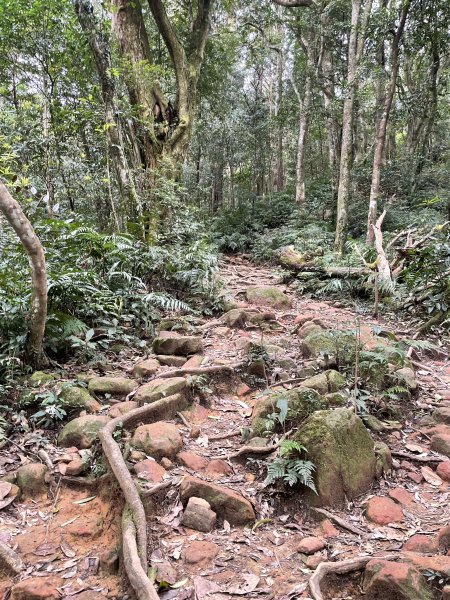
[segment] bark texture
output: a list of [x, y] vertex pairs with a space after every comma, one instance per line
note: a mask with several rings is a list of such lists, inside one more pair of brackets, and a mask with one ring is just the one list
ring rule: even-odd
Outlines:
[[0, 212], [4, 214], [7, 221], [16, 233], [28, 256], [31, 272], [31, 299], [29, 332], [26, 343], [25, 354], [25, 361], [36, 369], [46, 363], [43, 347], [43, 342], [47, 313], [47, 279], [44, 249], [33, 228], [17, 201], [13, 198], [4, 184], [0, 180]]

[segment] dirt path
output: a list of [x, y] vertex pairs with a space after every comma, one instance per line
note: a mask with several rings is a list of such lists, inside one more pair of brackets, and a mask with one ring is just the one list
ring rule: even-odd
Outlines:
[[[325, 560], [340, 560], [357, 556], [416, 551], [412, 560], [422, 568], [450, 575], [449, 539], [439, 549], [436, 535], [450, 520], [450, 485], [434, 474], [436, 462], [419, 462], [439, 456], [429, 451], [432, 433], [450, 434], [449, 422], [425, 425], [424, 418], [437, 407], [450, 407], [450, 363], [442, 355], [439, 360], [424, 359], [416, 373], [420, 388], [403, 412], [399, 425], [373, 436], [386, 442], [394, 455], [391, 473], [377, 482], [367, 495], [347, 504], [345, 509], [330, 512], [361, 531], [359, 535], [327, 519], [320, 524], [299, 493], [279, 486], [263, 486], [269, 455], [229, 457], [243, 446], [251, 424], [252, 409], [261, 397], [265, 385], [253, 388], [251, 379], [243, 383], [241, 371], [232, 376], [196, 379], [190, 408], [182, 412], [183, 419], [173, 420], [182, 438], [182, 452], [157, 468], [153, 463], [141, 480], [144, 489], [166, 481], [171, 483], [146, 499], [151, 555], [148, 559], [162, 581], [172, 584], [183, 582], [178, 588], [161, 592], [161, 598], [225, 600], [236, 596], [287, 599], [309, 597], [308, 581], [316, 566]], [[116, 571], [119, 542], [121, 500], [116, 488], [110, 484], [105, 494], [84, 486], [82, 479], [75, 489], [61, 479], [65, 464], [79, 452], [77, 448], [61, 449], [47, 445], [46, 450], [54, 464], [50, 498], [34, 496], [25, 502], [15, 502], [0, 512], [0, 541], [14, 547], [27, 566], [15, 580], [11, 599], [72, 598], [91, 600], [102, 597], [121, 599], [133, 598], [122, 573]], [[203, 336], [203, 366], [242, 362], [249, 342], [275, 345], [282, 357], [266, 375], [269, 387], [295, 376], [305, 364], [296, 330], [299, 321], [319, 319], [325, 327], [348, 329], [356, 327], [354, 311], [294, 296], [273, 268], [256, 267], [239, 257], [222, 260], [221, 275], [234, 300], [246, 307], [245, 289], [250, 286], [275, 286], [289, 297], [290, 306], [279, 309], [253, 303], [260, 313], [273, 312], [271, 321], [231, 329], [220, 319], [196, 320], [186, 333]], [[251, 502], [257, 519], [247, 527], [233, 523], [233, 511], [217, 511], [217, 525], [207, 534], [184, 526], [179, 484], [189, 475], [236, 493]], [[382, 526], [364, 516], [370, 497], [387, 498], [402, 515]], [[19, 465], [34, 459], [30, 454], [13, 447], [1, 454], [2, 475], [13, 472]], [[359, 598], [359, 578], [330, 583], [329, 598]], [[125, 351], [110, 375], [129, 376], [134, 363]], [[322, 547], [314, 552], [299, 552], [303, 540], [311, 536], [322, 541]], [[147, 457], [134, 449], [127, 457], [131, 471]], [[360, 318], [364, 324], [395, 330], [392, 323]], [[0, 588], [9, 599], [12, 578], [4, 576]], [[28, 581], [35, 595], [16, 591]], [[414, 460], [401, 458], [396, 452], [418, 457]], [[34, 452], [38, 446], [32, 441], [27, 448]], [[284, 387], [288, 389], [299, 383], [287, 383]], [[173, 367], [161, 366], [158, 373]], [[109, 400], [97, 397], [105, 405]]]

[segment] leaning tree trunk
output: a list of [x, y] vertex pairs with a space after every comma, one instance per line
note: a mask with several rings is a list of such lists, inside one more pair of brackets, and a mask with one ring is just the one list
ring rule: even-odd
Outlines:
[[394, 95], [399, 67], [399, 58], [400, 44], [411, 0], [407, 0], [403, 6], [399, 25], [394, 37], [392, 45], [392, 62], [390, 79], [385, 94], [385, 98], [382, 113], [378, 122], [377, 126], [373, 165], [369, 205], [366, 244], [373, 245], [375, 238], [374, 227], [377, 216], [377, 207], [380, 188], [381, 170], [385, 145], [387, 128]]
[[4, 184], [0, 180], [0, 211], [14, 230], [27, 253], [31, 269], [31, 298], [30, 321], [25, 350], [25, 361], [35, 369], [45, 365], [46, 360], [43, 348], [43, 342], [47, 312], [47, 280], [44, 250], [31, 224], [18, 203], [11, 195]]

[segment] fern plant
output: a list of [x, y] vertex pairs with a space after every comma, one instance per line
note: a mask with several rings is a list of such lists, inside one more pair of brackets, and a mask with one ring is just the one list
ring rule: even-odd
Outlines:
[[269, 464], [267, 468], [267, 474], [264, 484], [270, 485], [280, 480], [292, 487], [297, 484], [301, 484], [317, 493], [313, 477], [313, 473], [315, 469], [315, 465], [310, 461], [305, 460], [301, 458], [303, 454], [307, 452], [306, 448], [297, 442], [290, 440], [284, 440], [280, 446], [280, 456]]

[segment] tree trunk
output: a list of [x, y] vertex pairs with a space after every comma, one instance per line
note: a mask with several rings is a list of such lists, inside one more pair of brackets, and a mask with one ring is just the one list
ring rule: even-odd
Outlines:
[[305, 82], [304, 91], [304, 96], [301, 102], [299, 126], [297, 144], [296, 182], [295, 193], [297, 205], [303, 205], [306, 197], [305, 178], [305, 153], [309, 121], [312, 96], [312, 74], [308, 68]]
[[43, 342], [47, 312], [47, 279], [44, 250], [32, 226], [16, 200], [12, 197], [4, 184], [0, 180], [0, 212], [4, 214], [5, 218], [16, 233], [28, 256], [31, 269], [31, 300], [29, 332], [27, 338], [25, 349], [25, 361], [35, 369], [45, 365], [46, 361], [43, 349]]
[[116, 174], [121, 200], [120, 228], [124, 229], [124, 221], [127, 216], [136, 217], [140, 216], [139, 201], [134, 182], [125, 153], [122, 128], [117, 107], [114, 77], [111, 73], [111, 60], [109, 44], [103, 33], [97, 25], [92, 7], [83, 0], [75, 0], [75, 8], [81, 26], [88, 40], [95, 61], [98, 74], [101, 84], [102, 96], [105, 108], [105, 129], [108, 141], [109, 150]]
[[283, 96], [283, 75], [284, 63], [282, 51], [281, 51], [277, 53], [277, 89], [276, 108], [275, 115], [278, 119], [277, 128], [276, 159], [275, 166], [274, 189], [279, 192], [284, 189], [284, 175], [283, 152], [283, 123], [280, 115]]
[[357, 79], [357, 52], [358, 30], [360, 7], [360, 0], [352, 0], [351, 26], [348, 49], [347, 86], [346, 95], [343, 108], [342, 129], [342, 136], [340, 158], [338, 191], [336, 228], [334, 246], [336, 252], [343, 253], [346, 240], [348, 221], [348, 208], [350, 189], [350, 179], [351, 161], [353, 137], [353, 112]]
[[399, 67], [399, 58], [400, 44], [411, 0], [406, 0], [402, 8], [399, 25], [395, 34], [392, 45], [391, 73], [385, 94], [384, 106], [377, 127], [374, 154], [368, 216], [368, 222], [366, 240], [366, 244], [373, 245], [375, 238], [375, 230], [374, 226], [376, 222], [377, 212], [377, 206], [380, 189], [381, 170], [385, 145], [387, 127], [394, 95]]

